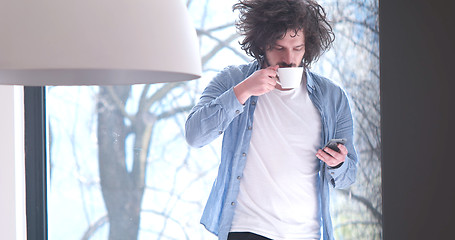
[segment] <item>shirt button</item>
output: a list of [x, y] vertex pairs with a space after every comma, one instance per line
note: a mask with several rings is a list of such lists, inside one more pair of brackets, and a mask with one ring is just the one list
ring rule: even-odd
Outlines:
[[239, 176], [237, 176], [237, 179], [240, 180], [242, 178]]
[[245, 157], [246, 155], [246, 153], [244, 153], [241, 155]]
[[331, 172], [332, 175], [334, 175], [334, 172]]
[[256, 102], [254, 101], [253, 100], [251, 104], [253, 105], [256, 105]]
[[235, 202], [231, 202], [231, 205], [234, 206], [235, 204]]
[[219, 131], [220, 136], [222, 133], [223, 135], [223, 131]]
[[235, 113], [238, 114], [240, 113], [240, 110], [236, 110]]
[[252, 127], [250, 126], [249, 125], [248, 130], [252, 130]]

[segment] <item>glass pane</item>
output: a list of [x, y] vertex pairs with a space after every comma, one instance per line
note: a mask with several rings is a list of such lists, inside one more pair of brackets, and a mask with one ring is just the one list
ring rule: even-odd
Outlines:
[[52, 87], [48, 89], [47, 103], [50, 122], [50, 153], [49, 227], [50, 239], [66, 239], [70, 236], [75, 239], [108, 239], [109, 234], [115, 239], [154, 239], [160, 236], [164, 239], [207, 239], [211, 237], [198, 223], [204, 200], [211, 186], [218, 160], [218, 150], [214, 147], [208, 147], [205, 151], [189, 149], [183, 137], [183, 125], [187, 113], [193, 102], [195, 83], [185, 83], [127, 86], [75, 87]]
[[[217, 239], [198, 223], [216, 175], [220, 159], [221, 138], [200, 149], [189, 148], [183, 137], [185, 121], [190, 109], [197, 101], [201, 92], [214, 75], [226, 66], [246, 63], [251, 59], [244, 54], [238, 43], [241, 39], [236, 32], [233, 24], [237, 16], [230, 10], [236, 1], [190, 0], [187, 4], [199, 36], [204, 75], [199, 80], [182, 83], [124, 86], [47, 87], [47, 111], [49, 122], [49, 183], [48, 198], [49, 220], [49, 239]], [[347, 190], [332, 190], [332, 218], [337, 239], [382, 239], [382, 212], [380, 154], [379, 59], [378, 4], [377, 0], [355, 1], [320, 1], [332, 22], [336, 37], [335, 46], [313, 65], [312, 70], [340, 84], [349, 95], [355, 120], [355, 139], [359, 157], [357, 182]]]

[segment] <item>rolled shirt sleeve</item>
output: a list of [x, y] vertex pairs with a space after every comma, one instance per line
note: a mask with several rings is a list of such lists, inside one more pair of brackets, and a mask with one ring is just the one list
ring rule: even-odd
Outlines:
[[239, 81], [243, 80], [243, 73], [234, 71], [232, 69], [223, 71], [216, 77], [210, 83], [204, 91], [197, 105], [193, 107], [187, 119], [185, 126], [185, 135], [187, 143], [194, 147], [200, 147], [204, 146], [212, 141], [222, 134], [232, 121], [236, 117], [244, 111], [244, 106], [238, 100], [234, 92], [234, 87]]

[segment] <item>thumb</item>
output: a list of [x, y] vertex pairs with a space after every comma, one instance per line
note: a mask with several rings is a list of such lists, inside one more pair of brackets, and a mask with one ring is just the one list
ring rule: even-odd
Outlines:
[[346, 147], [342, 144], [338, 144], [338, 148], [340, 149], [340, 153], [343, 155], [347, 155], [348, 153], [348, 151]]

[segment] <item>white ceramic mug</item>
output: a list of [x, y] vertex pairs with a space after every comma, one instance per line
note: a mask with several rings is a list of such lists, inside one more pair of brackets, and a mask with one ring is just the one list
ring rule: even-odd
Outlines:
[[299, 87], [301, 82], [304, 68], [302, 67], [284, 67], [282, 68], [278, 68], [277, 73], [278, 78], [277, 83], [281, 85], [281, 87], [286, 89]]

